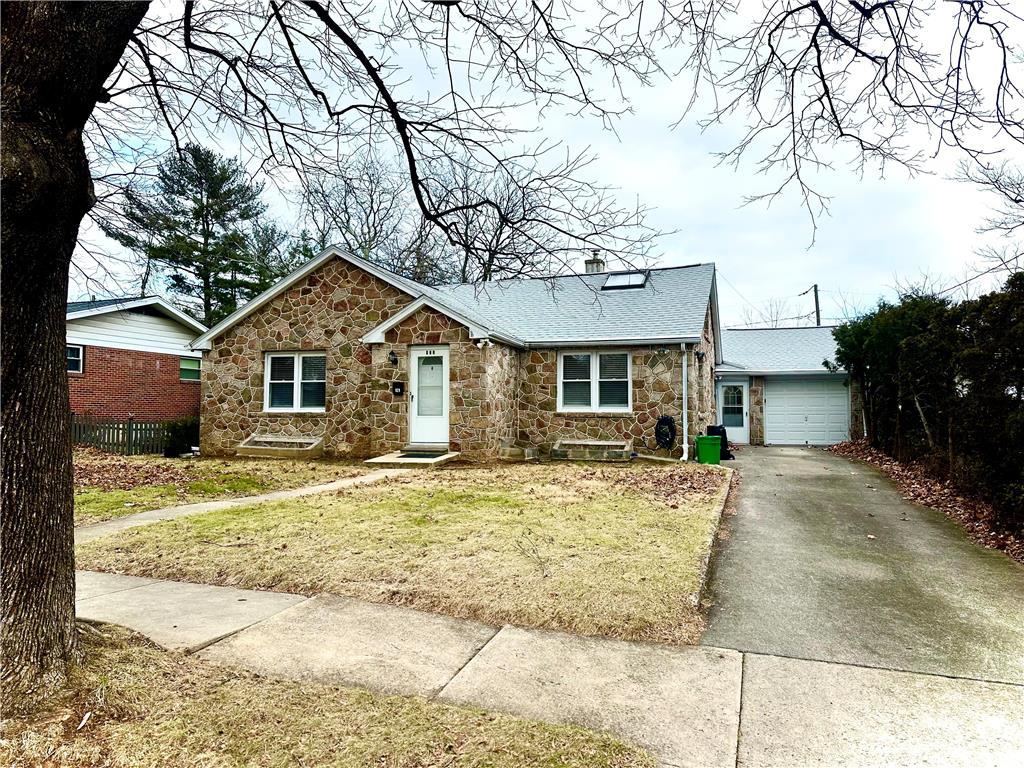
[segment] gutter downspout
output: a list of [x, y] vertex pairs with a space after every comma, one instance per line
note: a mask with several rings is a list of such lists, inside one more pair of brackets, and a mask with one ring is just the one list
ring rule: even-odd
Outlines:
[[689, 438], [688, 431], [688, 363], [687, 344], [683, 342], [680, 346], [682, 353], [682, 411], [681, 415], [682, 427], [682, 452], [681, 461], [688, 461]]

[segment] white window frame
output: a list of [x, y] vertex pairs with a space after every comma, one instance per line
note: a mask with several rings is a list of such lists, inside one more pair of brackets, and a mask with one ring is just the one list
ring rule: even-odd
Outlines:
[[66, 343], [66, 348], [76, 348], [79, 354], [78, 356], [79, 368], [76, 370], [65, 369], [68, 374], [84, 374], [84, 345]]
[[[629, 350], [613, 349], [570, 349], [559, 352], [557, 370], [557, 412], [563, 413], [624, 414], [632, 413], [632, 354]], [[627, 364], [627, 405], [623, 407], [601, 407], [599, 403], [600, 380], [599, 375], [600, 368], [599, 355], [626, 354]], [[591, 407], [566, 406], [563, 401], [563, 362], [566, 355], [585, 355], [590, 355]]]
[[[327, 376], [325, 363], [325, 407], [300, 407], [296, 404], [301, 403], [302, 367], [302, 359], [308, 357], [324, 357], [326, 362], [326, 352], [320, 351], [312, 351], [310, 352], [266, 352], [264, 356], [264, 390], [263, 394], [264, 412], [273, 413], [324, 413], [326, 409], [326, 384]], [[270, 402], [270, 383], [271, 359], [277, 357], [289, 357], [293, 359], [293, 405], [288, 407], [271, 407]]]

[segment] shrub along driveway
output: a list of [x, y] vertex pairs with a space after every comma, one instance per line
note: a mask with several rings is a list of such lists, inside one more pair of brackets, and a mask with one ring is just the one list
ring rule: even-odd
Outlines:
[[1024, 683], [1024, 568], [1000, 552], [981, 549], [941, 513], [905, 502], [886, 478], [871, 467], [808, 448], [749, 448], [740, 453], [736, 463], [742, 474], [737, 515], [729, 521], [730, 536], [723, 546], [711, 582], [714, 605], [703, 644], [752, 652], [1003, 682]]

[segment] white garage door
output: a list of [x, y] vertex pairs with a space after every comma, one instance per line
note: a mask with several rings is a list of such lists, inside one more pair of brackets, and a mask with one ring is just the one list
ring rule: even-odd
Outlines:
[[828, 445], [847, 440], [849, 436], [849, 390], [842, 379], [809, 379], [767, 378], [765, 390], [765, 440], [766, 444], [813, 445]]

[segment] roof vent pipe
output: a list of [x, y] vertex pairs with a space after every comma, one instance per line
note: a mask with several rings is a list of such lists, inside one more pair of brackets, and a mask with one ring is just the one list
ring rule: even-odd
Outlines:
[[600, 256], [600, 252], [597, 248], [591, 251], [591, 257], [585, 260], [585, 274], [595, 274], [605, 272], [605, 260]]

